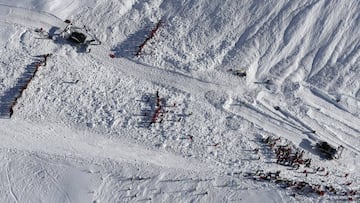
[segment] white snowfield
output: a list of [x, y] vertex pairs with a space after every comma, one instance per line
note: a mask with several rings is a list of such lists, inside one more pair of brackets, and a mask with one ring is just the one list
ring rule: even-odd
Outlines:
[[[294, 1], [276, 0], [267, 1], [233, 0], [224, 1], [122, 0], [0, 0], [0, 157], [0, 202], [69, 202], [73, 203], [150, 202], [360, 202], [360, 34], [360, 0], [337, 1], [315, 0]], [[102, 43], [88, 46], [75, 45], [58, 35], [68, 24], [64, 20], [70, 20], [75, 27]], [[310, 161], [311, 165], [301, 164], [297, 167], [281, 165], [279, 148], [286, 145]], [[341, 145], [344, 149], [339, 159], [327, 160], [314, 146], [324, 140], [337, 149]], [[45, 64], [37, 65], [49, 54]], [[135, 56], [144, 40], [139, 56]], [[264, 142], [270, 136], [270, 142]]]

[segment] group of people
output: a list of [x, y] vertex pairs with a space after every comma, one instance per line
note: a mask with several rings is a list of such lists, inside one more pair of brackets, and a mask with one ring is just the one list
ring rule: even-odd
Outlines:
[[244, 173], [244, 177], [248, 177], [254, 180], [259, 181], [266, 181], [276, 183], [280, 187], [284, 189], [290, 189], [293, 193], [290, 195], [294, 196], [297, 194], [307, 195], [311, 194], [315, 194], [320, 196], [324, 196], [325, 194], [341, 196], [347, 196], [348, 200], [352, 201], [360, 196], [360, 191], [354, 190], [348, 190], [336, 188], [331, 185], [325, 185], [325, 186], [318, 184], [312, 184], [306, 181], [294, 180], [279, 177], [281, 171], [269, 172], [265, 172], [262, 170], [258, 170], [254, 173], [255, 172]]
[[263, 180], [265, 181], [276, 180], [280, 178], [280, 171], [272, 172], [265, 172], [262, 170], [258, 170], [254, 173], [250, 172], [251, 173], [246, 173], [245, 172], [244, 177], [250, 177], [254, 180]]
[[276, 148], [275, 147], [276, 159], [276, 163], [287, 166], [289, 166], [293, 167], [297, 169], [301, 166], [299, 165], [305, 165], [305, 167], [310, 167], [311, 163], [311, 159], [304, 159], [303, 156], [304, 152], [303, 150], [301, 151], [300, 152], [293, 149], [289, 146], [288, 145], [284, 146], [281, 145]]
[[[354, 198], [359, 198], [360, 191], [354, 190], [349, 190], [342, 188], [334, 188], [333, 186], [329, 185], [312, 184], [305, 181], [299, 181], [280, 178], [280, 171], [263, 173], [263, 171], [258, 171], [255, 173], [249, 175], [255, 180], [266, 181], [270, 181], [274, 182], [283, 188], [289, 188], [296, 193], [292, 195], [299, 194], [308, 194], [313, 193], [322, 196], [326, 193], [328, 194], [342, 196], [348, 196], [348, 200], [354, 200]], [[305, 151], [301, 150], [301, 151], [294, 147], [289, 144], [284, 144], [280, 137], [272, 137], [270, 136], [262, 140], [274, 153], [276, 157], [276, 163], [281, 165], [290, 166], [297, 169], [302, 165], [306, 168], [311, 168], [311, 159], [307, 159], [303, 157]], [[328, 171], [325, 172], [325, 167], [316, 167], [318, 168], [313, 168], [312, 172], [316, 174], [317, 172], [326, 173], [321, 176], [325, 176], [330, 175]], [[310, 171], [306, 169], [302, 171], [306, 176]], [[345, 185], [349, 186], [352, 182], [347, 182]], [[348, 174], [345, 174], [344, 178], [348, 178]]]
[[[297, 181], [293, 180], [281, 179], [282, 180], [277, 180], [276, 183], [280, 185], [280, 187], [284, 188], [288, 188], [292, 189], [294, 193], [293, 196], [296, 194], [312, 194], [310, 193], [316, 194], [320, 196], [324, 196], [327, 191], [326, 191], [324, 187], [323, 187], [319, 184], [312, 184], [305, 181]], [[333, 188], [332, 186], [329, 187]]]
[[246, 71], [241, 69], [240, 70], [238, 69], [228, 69], [227, 72], [230, 72], [234, 75], [240, 77], [246, 77], [247, 75]]
[[274, 138], [269, 136], [265, 139], [264, 140], [265, 143], [270, 146], [270, 147], [274, 152], [276, 156], [276, 163], [279, 164], [293, 167], [297, 169], [301, 166], [299, 165], [305, 165], [305, 167], [310, 167], [311, 165], [311, 159], [305, 159], [303, 158], [304, 150], [300, 151], [296, 149], [291, 147], [289, 144], [285, 145], [278, 145], [278, 142], [281, 141], [281, 138]]
[[306, 194], [313, 193], [322, 196], [326, 193], [325, 189], [330, 190], [334, 188], [331, 186], [324, 188], [320, 186], [322, 185], [316, 184], [311, 184], [304, 181], [299, 181], [282, 178], [280, 176], [280, 172], [279, 170], [275, 172], [265, 172], [262, 170], [258, 170], [254, 173], [247, 173], [243, 176], [252, 178], [253, 180], [262, 181], [270, 181], [275, 183], [281, 187], [281, 188], [288, 189], [292, 189], [295, 193], [300, 194]]

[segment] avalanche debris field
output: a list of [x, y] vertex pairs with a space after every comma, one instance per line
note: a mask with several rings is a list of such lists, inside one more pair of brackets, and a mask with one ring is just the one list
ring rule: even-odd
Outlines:
[[[185, 0], [62, 0], [0, 0], [0, 153], [0, 202], [87, 202], [96, 203], [129, 202], [335, 202], [360, 202], [360, 0], [337, 1], [315, 0], [294, 1], [284, 0], [255, 1]], [[324, 141], [329, 147], [318, 147]]]

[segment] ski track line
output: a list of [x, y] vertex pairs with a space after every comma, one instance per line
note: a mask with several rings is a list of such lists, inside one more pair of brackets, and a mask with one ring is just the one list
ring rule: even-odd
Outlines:
[[[311, 118], [311, 116], [307, 114], [308, 115], [303, 118], [306, 120], [314, 126], [315, 125], [318, 130], [316, 130], [317, 134], [321, 136], [323, 139], [327, 140], [327, 138], [339, 144], [340, 143], [347, 147], [348, 148], [352, 151], [358, 154], [360, 153], [360, 151], [353, 147], [347, 142], [337, 137], [333, 132], [328, 129], [329, 127], [326, 123], [326, 122], [319, 121], [313, 118]], [[304, 98], [309, 98], [311, 99], [307, 99], [307, 103], [310, 103], [307, 106], [311, 107], [315, 112], [319, 112], [323, 114], [326, 117], [334, 120], [340, 123], [344, 124], [344, 126], [349, 126], [349, 128], [355, 131], [359, 131], [357, 129], [350, 126], [342, 121], [338, 120], [335, 118], [331, 117], [333, 111], [332, 111], [327, 114], [320, 112], [317, 108], [313, 106], [315, 102], [317, 102], [316, 104], [322, 108], [320, 109], [327, 109], [323, 107], [328, 107], [327, 103], [324, 104], [324, 98], [318, 96], [313, 94], [309, 91], [305, 91], [307, 90], [306, 88], [304, 92], [303, 90], [300, 94]], [[334, 108], [330, 110], [339, 111], [339, 108], [335, 107], [332, 107]], [[331, 135], [331, 137], [324, 135], [324, 133], [332, 134]], [[347, 113], [347, 111], [342, 111], [342, 113]], [[323, 127], [322, 125], [328, 126], [326, 127], [328, 128]], [[325, 102], [329, 102], [329, 101], [325, 99]], [[352, 118], [353, 117], [351, 113], [348, 114], [350, 114]], [[332, 102], [329, 103], [332, 104]], [[339, 115], [341, 115], [340, 112]]]
[[[349, 125], [348, 124], [341, 121], [336, 118], [329, 116], [329, 114], [324, 113], [314, 107], [310, 106], [309, 106], [312, 110], [312, 114], [315, 114], [312, 117], [314, 117], [318, 118], [322, 117], [328, 121], [322, 121], [325, 123], [338, 123], [345, 128], [346, 128], [350, 131], [355, 134], [355, 135], [347, 133], [350, 135], [355, 138], [358, 138], [360, 134], [360, 131], [357, 129]], [[311, 116], [308, 113], [308, 117], [309, 115], [311, 118]]]
[[18, 199], [13, 190], [9, 174], [10, 164], [10, 162], [9, 162], [7, 167], [6, 170], [7, 180], [9, 188], [10, 193], [13, 198], [14, 199], [16, 203], [19, 203]]
[[351, 143], [351, 146], [360, 146], [360, 145], [359, 141], [355, 139], [352, 135], [348, 134], [345, 130], [340, 128], [336, 128], [334, 125], [330, 126], [326, 123], [325, 122], [321, 122], [324, 127], [329, 131], [333, 134], [331, 135], [336, 135], [336, 138], [340, 140], [344, 140], [342, 141], [346, 143]]
[[44, 167], [43, 171], [49, 176], [51, 180], [54, 184], [57, 189], [61, 192], [63, 193], [70, 203], [72, 203], [71, 199], [68, 193], [61, 188], [61, 187], [54, 177], [50, 174], [49, 173]]
[[280, 118], [283, 122], [288, 123], [288, 125], [292, 126], [296, 129], [301, 130], [302, 127], [306, 127], [304, 126], [298, 125], [300, 124], [295, 121], [297, 120], [292, 121], [291, 118], [290, 118], [283, 114], [280, 115], [275, 112], [277, 111], [272, 111], [271, 109], [261, 102], [262, 101], [257, 100], [257, 103], [255, 104], [259, 105], [260, 109], [267, 111], [267, 112], [272, 114]]
[[348, 113], [351, 114], [351, 112], [350, 112], [344, 107], [339, 104], [335, 101], [334, 100], [334, 99], [322, 92], [316, 88], [311, 88], [309, 89], [311, 93], [315, 96], [316, 96], [321, 99], [331, 104], [339, 109]]
[[[239, 111], [228, 109], [227, 110], [227, 111], [239, 116], [255, 124], [260, 128], [258, 129], [266, 129], [267, 131], [272, 133], [278, 136], [283, 137], [295, 143], [293, 144], [299, 145], [305, 137], [303, 134], [292, 131], [284, 126], [277, 124], [279, 123], [274, 123], [272, 117], [262, 116], [258, 116], [259, 114], [260, 113], [251, 108], [243, 108], [239, 107], [240, 109]], [[285, 126], [288, 126], [288, 124], [284, 122], [280, 122], [287, 125]], [[254, 110], [257, 113], [255, 114], [254, 115]], [[263, 121], [265, 117], [266, 121]], [[295, 129], [299, 131], [301, 130], [299, 129]]]
[[[327, 100], [322, 99], [322, 98], [315, 95], [305, 89], [305, 91], [303, 91], [298, 95], [304, 98], [308, 98], [306, 100], [309, 106], [313, 107], [318, 112], [317, 108], [320, 108], [327, 117], [332, 118], [337, 121], [351, 128], [356, 132], [360, 132], [360, 130], [355, 126], [359, 126], [360, 120], [360, 119], [355, 116], [349, 112], [348, 111], [344, 111], [332, 105], [327, 105], [329, 104]], [[339, 116], [339, 115], [343, 115], [344, 116]], [[332, 102], [329, 103], [332, 104]]]
[[[342, 139], [337, 136], [336, 135], [331, 129], [332, 129], [332, 127], [325, 123], [320, 121], [316, 121], [315, 119], [312, 119], [317, 126], [322, 129], [321, 133], [317, 133], [321, 135], [322, 133], [322, 138], [323, 136], [324, 140], [329, 138], [335, 141], [339, 144], [339, 143], [346, 146], [354, 152], [358, 154], [360, 154], [360, 150], [357, 149], [352, 146], [352, 144], [351, 144], [346, 141]], [[323, 135], [324, 133], [331, 135], [331, 137]], [[311, 119], [310, 116], [309, 119]]]
[[17, 10], [27, 11], [31, 13], [43, 15], [51, 17], [58, 20], [63, 21], [58, 17], [56, 16], [51, 13], [39, 10], [34, 10], [27, 8], [26, 8], [10, 5], [0, 3], [0, 7], [5, 7]]
[[108, 179], [111, 175], [112, 174], [108, 174], [108, 175], [105, 176], [107, 177], [103, 177], [103, 178], [97, 189], [94, 191], [96, 191], [93, 196], [93, 199], [96, 199], [92, 202], [95, 202], [95, 200], [99, 199], [100, 195], [101, 197], [102, 192], [104, 189], [108, 180]]
[[[164, 151], [153, 151], [146, 149], [139, 145], [120, 139], [107, 139], [100, 135], [96, 135], [89, 132], [75, 132], [68, 128], [63, 128], [60, 126], [52, 126], [56, 131], [49, 131], [45, 124], [41, 126], [26, 122], [18, 122], [19, 126], [11, 126], [11, 121], [5, 120], [0, 120], [0, 124], [9, 127], [0, 129], [0, 139], [2, 139], [0, 146], [9, 148], [9, 146], [16, 149], [22, 150], [43, 152], [49, 154], [54, 154], [63, 156], [80, 157], [85, 157], [88, 159], [101, 160], [109, 158], [120, 162], [139, 163], [139, 162], [152, 164], [166, 168], [180, 168], [186, 170], [192, 170], [205, 171], [211, 169], [203, 163], [196, 160], [190, 160], [185, 158], [180, 155], [175, 154]], [[38, 132], [42, 132], [40, 137], [38, 136]]]
[[73, 167], [71, 165], [58, 162], [55, 162], [55, 163], [51, 161], [41, 157], [37, 154], [33, 153], [32, 156], [36, 159], [43, 163], [44, 163], [54, 166], [58, 167], [60, 165], [63, 167], [69, 168]]
[[280, 124], [285, 124], [285, 126], [288, 126], [301, 132], [305, 131], [300, 127], [291, 123], [290, 122], [283, 119], [278, 119], [264, 112], [252, 105], [247, 103], [241, 103], [241, 106], [238, 107], [241, 108], [242, 106], [245, 107], [250, 110], [257, 113], [257, 114], [261, 115], [265, 118], [266, 118], [271, 122], [275, 124], [276, 124], [275, 121], [277, 121], [279, 125]]
[[[233, 79], [228, 79], [227, 83], [221, 84], [217, 84], [210, 81], [209, 82], [200, 80], [196, 78], [184, 75], [180, 73], [162, 69], [144, 64], [140, 64], [133, 61], [125, 58], [115, 59], [110, 59], [114, 61], [112, 62], [105, 59], [110, 57], [105, 54], [109, 51], [104, 49], [102, 50], [97, 49], [95, 52], [95, 50], [90, 54], [98, 61], [112, 67], [116, 70], [123, 69], [117, 67], [123, 67], [125, 62], [127, 69], [125, 70], [119, 70], [124, 74], [129, 76], [136, 77], [141, 80], [146, 80], [155, 84], [159, 84], [158, 83], [169, 86], [186, 91], [192, 94], [197, 96], [202, 97], [203, 93], [216, 89], [217, 91], [221, 91], [226, 92], [230, 88], [234, 88], [234, 84], [237, 84], [239, 80]], [[148, 77], [143, 77], [146, 75]], [[96, 52], [96, 55], [93, 54]]]
[[[325, 140], [329, 140], [329, 139], [338, 144], [339, 143], [341, 143], [352, 151], [358, 154], [360, 154], [360, 151], [353, 147], [350, 144], [343, 140], [338, 138], [335, 134], [328, 129], [326, 129], [327, 125], [316, 120], [308, 116], [307, 116], [303, 118], [317, 127], [315, 127], [316, 131], [316, 134], [320, 136]], [[324, 134], [328, 134], [332, 136], [331, 137], [329, 136], [324, 135]], [[324, 124], [325, 126], [325, 127], [323, 126]], [[320, 129], [322, 130], [319, 130]]]
[[300, 120], [300, 119], [286, 111], [281, 109], [281, 107], [279, 111], [281, 114], [282, 112], [282, 114], [290, 119], [291, 119], [302, 126], [303, 127], [307, 129], [305, 130], [312, 131], [312, 128]]
[[76, 0], [72, 0], [72, 1], [65, 6], [65, 7], [59, 9], [63, 10], [67, 10], [67, 8], [69, 8], [75, 1]]
[[41, 27], [45, 25], [49, 27], [49, 28], [53, 26], [64, 26], [65, 24], [63, 20], [52, 14], [44, 11], [37, 11], [25, 8], [18, 7], [1, 4], [0, 3], [0, 8], [7, 9], [10, 11], [6, 14], [4, 14], [0, 15], [0, 21], [13, 24], [21, 25], [25, 27], [30, 27], [32, 26], [37, 27]]

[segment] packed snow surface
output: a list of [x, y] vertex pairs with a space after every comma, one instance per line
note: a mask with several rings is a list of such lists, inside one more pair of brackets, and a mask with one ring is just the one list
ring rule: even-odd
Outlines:
[[[233, 202], [307, 202], [360, 201], [360, 0], [337, 1], [317, 0], [290, 1], [286, 0], [254, 1], [246, 0], [200, 0], [194, 1], [148, 0], [0, 0], [0, 118], [0, 202]], [[77, 45], [66, 40], [63, 31], [69, 24], [64, 20], [70, 20], [73, 28], [102, 43], [99, 45]], [[283, 145], [312, 162], [308, 166], [301, 163], [298, 167], [281, 163]], [[343, 149], [339, 159], [327, 160], [314, 145], [324, 140], [335, 148]], [[279, 172], [275, 179], [264, 179], [261, 175]], [[46, 64], [42, 63], [47, 53]]]

